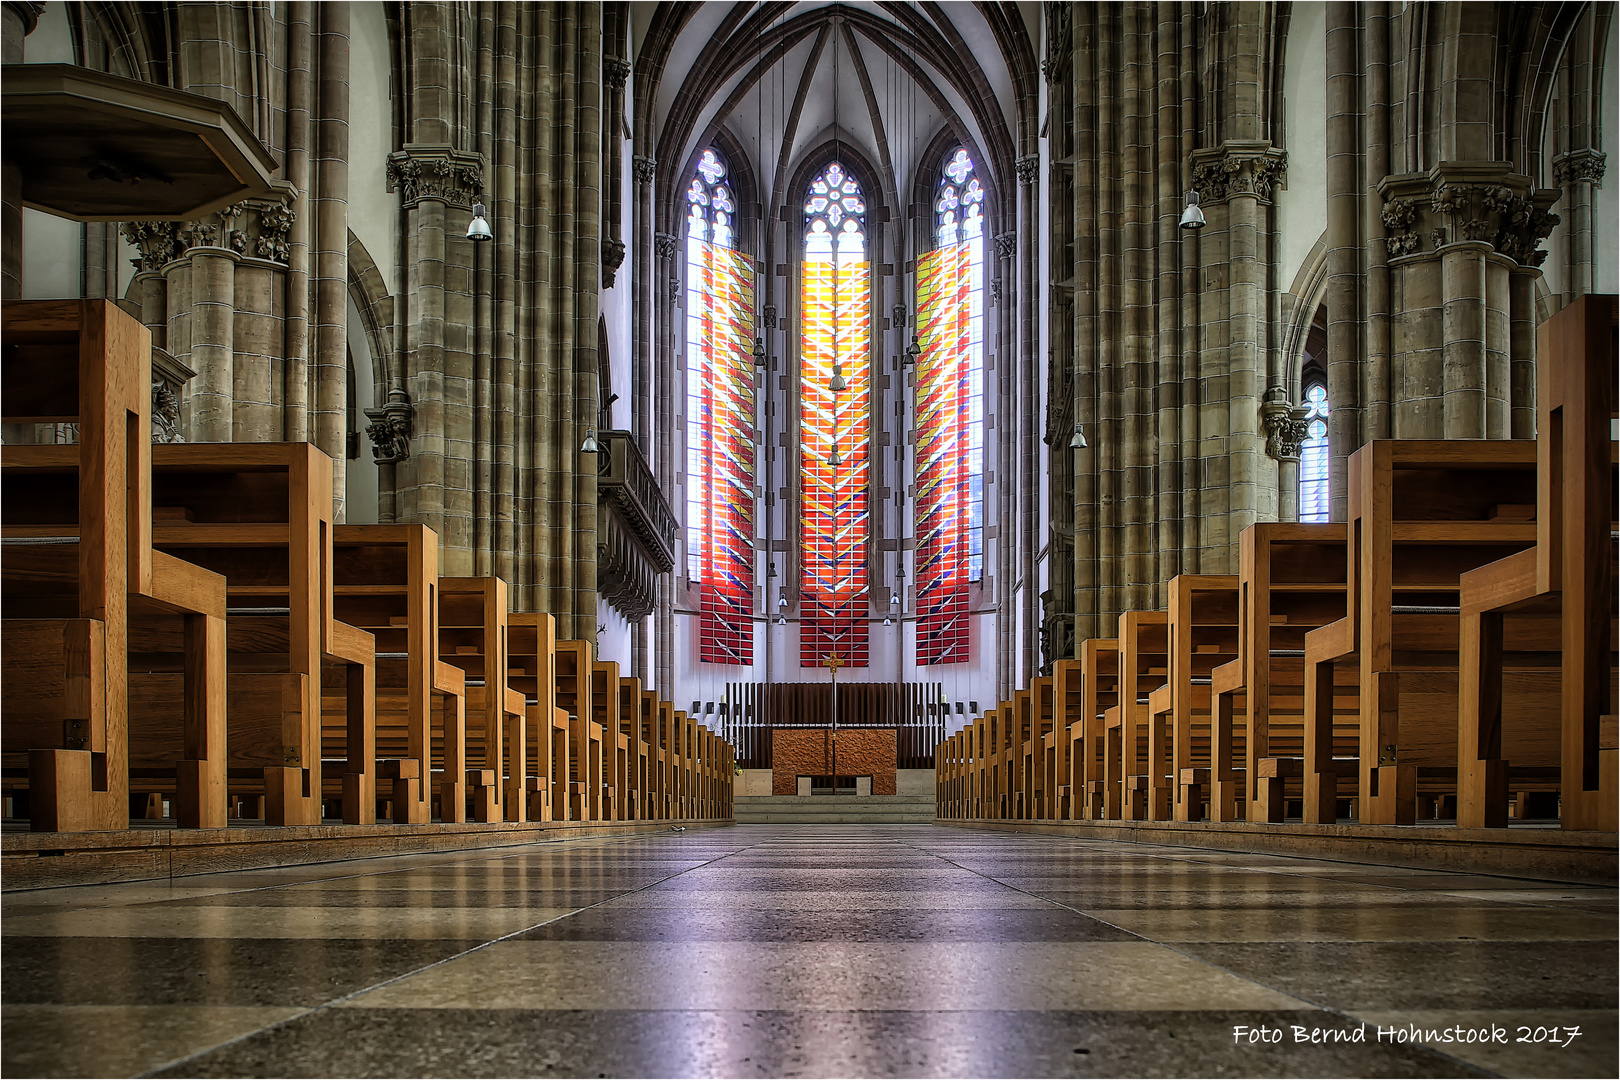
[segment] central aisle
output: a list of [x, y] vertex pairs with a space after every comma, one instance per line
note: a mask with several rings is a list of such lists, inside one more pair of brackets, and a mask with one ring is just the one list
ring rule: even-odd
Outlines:
[[[11, 1074], [612, 1076], [1481, 1075], [1470, 1063], [1513, 1075], [1615, 1075], [1615, 890], [1273, 857], [916, 826], [751, 826], [217, 875], [148, 883], [7, 894], [4, 900], [4, 1073]], [[1333, 1045], [1294, 1044], [1291, 1025], [1351, 1032], [1368, 1024], [1579, 1026], [1571, 1045], [1429, 1048], [1376, 1042]], [[1234, 1043], [1234, 1025], [1282, 1029], [1282, 1043]]]

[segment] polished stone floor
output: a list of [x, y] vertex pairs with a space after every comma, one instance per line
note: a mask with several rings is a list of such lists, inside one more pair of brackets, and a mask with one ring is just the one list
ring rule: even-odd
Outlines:
[[[759, 825], [213, 875], [159, 882], [8, 893], [3, 900], [0, 1070], [7, 1076], [130, 1075], [215, 1076], [1616, 1076], [1616, 890], [1531, 881], [1077, 839], [1004, 835], [928, 826], [773, 826]], [[1356, 1035], [1364, 1042], [1296, 1042], [1296, 1031]], [[1444, 1042], [1495, 1027], [1507, 1043]], [[1379, 1027], [1417, 1033], [1416, 1041], [1379, 1037]]]

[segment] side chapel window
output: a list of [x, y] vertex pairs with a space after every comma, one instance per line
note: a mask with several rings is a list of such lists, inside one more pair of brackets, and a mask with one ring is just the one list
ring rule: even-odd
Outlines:
[[748, 666], [753, 660], [755, 424], [753, 341], [753, 273], [749, 257], [735, 249], [736, 199], [726, 181], [727, 165], [713, 149], [704, 151], [687, 191], [686, 284], [687, 441], [686, 464], [687, 577], [700, 588], [699, 660], [711, 663]]
[[1307, 436], [1300, 447], [1299, 491], [1299, 517], [1302, 522], [1327, 522], [1329, 518], [1329, 456], [1327, 426], [1329, 407], [1325, 383], [1316, 382], [1309, 385], [1305, 393]]
[[919, 665], [969, 662], [969, 585], [983, 574], [983, 439], [984, 231], [985, 192], [968, 151], [959, 147], [948, 159], [937, 185], [934, 206], [934, 248], [917, 262], [919, 345], [916, 421], [917, 655]]

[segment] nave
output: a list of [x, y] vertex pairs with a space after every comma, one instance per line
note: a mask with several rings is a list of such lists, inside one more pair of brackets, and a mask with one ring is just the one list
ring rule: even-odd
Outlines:
[[[1615, 889], [1274, 856], [916, 826], [734, 826], [728, 827], [5, 894], [3, 1071], [7, 1075], [979, 1076], [1162, 1075], [1615, 1076], [1616, 1069]], [[1431, 1047], [1376, 1040], [1376, 1027], [1478, 1028], [1557, 1027], [1561, 1044]], [[1366, 1023], [1366, 1043], [1294, 1044], [1293, 1028], [1354, 1031]], [[1236, 1024], [1282, 1032], [1281, 1043], [1234, 1041]]]

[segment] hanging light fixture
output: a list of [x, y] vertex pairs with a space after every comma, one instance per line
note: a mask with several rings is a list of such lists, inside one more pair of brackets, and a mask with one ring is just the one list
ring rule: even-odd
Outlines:
[[1069, 443], [1069, 449], [1079, 449], [1086, 448], [1088, 444], [1083, 432], [1083, 426], [1076, 422], [1073, 434]]
[[1186, 202], [1179, 224], [1182, 229], [1192, 231], [1203, 229], [1206, 225], [1205, 217], [1199, 206], [1199, 193], [1195, 190], [1189, 190], [1186, 194]]
[[834, 372], [829, 385], [830, 390], [835, 393], [845, 391], [848, 385], [841, 372], [841, 368], [835, 360], [834, 368]]
[[466, 233], [467, 239], [476, 243], [489, 241], [493, 239], [493, 234], [486, 217], [486, 208], [484, 202], [480, 201], [474, 204], [471, 220]]
[[914, 332], [912, 338], [905, 352], [905, 364], [908, 366], [914, 365], [921, 352], [919, 341]]
[[595, 454], [601, 453], [601, 447], [595, 437], [595, 430], [591, 427], [587, 427], [584, 441], [580, 449], [580, 453]]
[[785, 595], [780, 595], [778, 603], [779, 616], [778, 619], [778, 625], [786, 625], [786, 614], [788, 606], [788, 602]]
[[835, 443], [828, 459], [828, 464], [835, 467], [842, 464], [842, 457], [839, 451], [839, 446]]
[[754, 362], [757, 367], [765, 367], [767, 356], [762, 336], [757, 335], [754, 342], [752, 352]]

